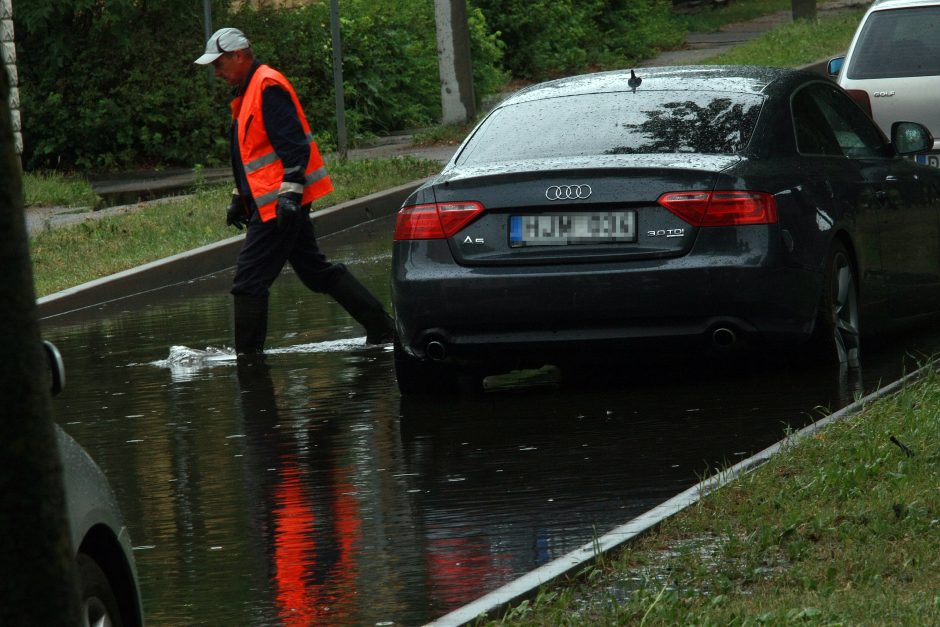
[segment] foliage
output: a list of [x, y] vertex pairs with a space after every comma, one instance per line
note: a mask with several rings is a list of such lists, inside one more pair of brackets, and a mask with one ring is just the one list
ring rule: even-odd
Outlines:
[[[351, 135], [363, 136], [430, 125], [437, 122], [440, 114], [440, 87], [437, 58], [433, 4], [420, 0], [395, 0], [377, 4], [368, 0], [347, 0], [343, 5], [342, 35], [344, 95], [347, 112], [347, 127]], [[233, 23], [247, 33], [257, 33], [252, 39], [255, 50], [265, 61], [285, 73], [292, 81], [314, 127], [322, 133], [321, 143], [334, 144], [335, 112], [332, 73], [331, 40], [329, 5], [325, 3], [310, 5], [288, 12], [266, 7], [259, 10], [244, 9], [234, 16]], [[497, 68], [501, 53], [499, 43], [489, 34], [481, 13], [477, 10], [469, 16], [474, 64], [475, 87], [478, 94], [491, 93], [503, 84], [506, 76]]]
[[203, 40], [201, 4], [185, 0], [166, 0], [157, 4], [130, 0], [75, 0], [68, 2], [19, 3], [15, 14], [23, 119], [25, 168], [98, 169], [138, 164], [189, 163], [197, 159], [192, 156], [219, 153], [219, 138], [224, 138], [225, 121], [219, 119], [218, 110], [224, 105], [225, 95], [208, 90], [201, 74], [193, 70], [194, 51]]
[[[201, 4], [190, 0], [165, 0], [159, 3], [134, 0], [67, 0], [59, 2], [20, 3], [15, 14], [25, 147], [24, 162], [26, 169], [95, 170], [133, 167], [224, 163], [227, 159], [228, 87], [218, 81], [208, 81], [208, 70], [193, 65], [205, 39]], [[391, 0], [382, 3], [348, 0], [341, 5], [347, 126], [352, 137], [435, 123], [439, 117], [440, 102], [433, 6], [423, 0]], [[335, 119], [329, 3], [318, 3], [298, 9], [247, 8], [231, 14], [227, 2], [212, 0], [214, 23], [237, 26], [246, 32], [259, 56], [291, 78], [324, 148], [331, 144]], [[501, 48], [478, 10], [470, 14], [477, 94], [497, 90], [506, 78], [499, 68]]]
[[472, 0], [482, 11], [491, 27], [497, 31], [506, 47], [505, 65], [514, 77], [535, 80], [558, 76], [591, 67], [609, 68], [626, 67], [653, 54], [656, 50], [674, 46], [681, 42], [685, 30], [671, 14], [671, 3], [667, 0]]
[[[192, 63], [204, 41], [202, 3], [189, 0], [60, 0], [56, 2], [19, 2], [15, 14], [26, 170], [93, 171], [147, 167], [215, 165], [227, 162], [228, 87]], [[509, 77], [532, 80], [595, 69], [627, 67], [662, 50], [679, 45], [687, 29], [702, 30], [751, 15], [740, 11], [774, 10], [791, 0], [751, 0], [675, 15], [668, 0], [467, 0], [476, 97], [481, 99], [500, 90]], [[341, 5], [346, 125], [352, 141], [382, 133], [432, 125], [439, 120], [440, 101], [433, 4], [425, 0], [344, 0]], [[268, 1], [257, 11], [244, 4], [234, 14], [227, 0], [211, 0], [214, 24], [242, 27], [262, 59], [284, 72], [294, 84], [322, 148], [328, 151], [335, 142], [335, 100], [333, 87], [329, 3], [319, 2], [296, 9], [277, 9]]]

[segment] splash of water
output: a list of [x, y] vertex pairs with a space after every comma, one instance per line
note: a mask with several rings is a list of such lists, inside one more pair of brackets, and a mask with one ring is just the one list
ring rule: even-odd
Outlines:
[[[233, 349], [208, 346], [203, 350], [196, 349], [185, 346], [175, 345], [170, 347], [167, 358], [150, 362], [153, 366], [175, 370], [190, 370], [220, 364], [236, 364], [236, 355]], [[357, 337], [300, 344], [269, 349], [265, 351], [265, 355], [301, 354], [312, 353], [345, 352], [380, 349], [387, 351], [392, 350], [391, 345], [378, 346], [365, 344], [365, 337]]]

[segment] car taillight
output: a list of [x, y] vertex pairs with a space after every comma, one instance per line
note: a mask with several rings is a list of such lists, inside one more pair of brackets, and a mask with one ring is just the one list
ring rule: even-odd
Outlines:
[[485, 210], [480, 202], [466, 201], [468, 202], [450, 202], [405, 206], [398, 213], [393, 240], [441, 239], [452, 236], [458, 232]]
[[671, 192], [661, 195], [657, 203], [693, 226], [724, 226], [758, 224], [770, 224], [778, 222], [775, 197], [770, 193], [749, 191], [716, 191], [712, 192]]
[[869, 117], [872, 117], [872, 109], [869, 95], [865, 90], [849, 89], [845, 91], [851, 98], [854, 101], [866, 112]]

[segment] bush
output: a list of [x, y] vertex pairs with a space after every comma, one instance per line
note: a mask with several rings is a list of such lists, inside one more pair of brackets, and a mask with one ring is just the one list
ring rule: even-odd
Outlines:
[[[15, 14], [23, 118], [24, 164], [27, 169], [95, 170], [137, 167], [212, 165], [227, 162], [228, 87], [219, 81], [209, 82], [206, 70], [192, 64], [203, 48], [204, 36], [201, 3], [188, 0], [166, 0], [144, 3], [137, 0], [71, 0], [60, 2], [20, 3]], [[433, 5], [422, 0], [347, 0], [341, 5], [347, 125], [351, 138], [435, 123], [441, 116]], [[214, 23], [242, 28], [261, 58], [284, 73], [293, 82], [309, 119], [325, 149], [331, 146], [335, 122], [329, 4], [324, 2], [293, 10], [265, 8], [257, 11], [246, 8], [231, 14], [228, 1], [212, 0]], [[481, 96], [498, 88], [506, 79], [499, 68], [501, 47], [478, 10], [470, 14], [476, 92]]]
[[15, 14], [26, 168], [98, 169], [129, 165], [192, 164], [196, 156], [219, 153], [219, 136], [224, 138], [225, 120], [218, 120], [217, 109], [225, 103], [223, 94], [209, 92], [202, 74], [193, 69], [194, 54], [203, 40], [201, 4], [185, 0], [167, 0], [157, 3], [143, 3], [132, 0], [75, 0], [71, 2], [19, 3]]
[[675, 46], [682, 41], [684, 30], [672, 16], [670, 0], [471, 0], [481, 9], [489, 24], [499, 35], [506, 47], [505, 66], [514, 77], [537, 80], [564, 75], [590, 68], [628, 67], [641, 59], [651, 56], [656, 50]]

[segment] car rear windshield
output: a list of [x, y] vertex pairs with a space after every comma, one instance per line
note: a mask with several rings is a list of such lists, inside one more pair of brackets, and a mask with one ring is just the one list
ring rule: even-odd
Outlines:
[[550, 98], [508, 105], [492, 113], [476, 132], [458, 158], [457, 164], [480, 164], [500, 161], [600, 155], [659, 153], [732, 154], [741, 151], [750, 140], [763, 100], [762, 96], [750, 93], [720, 92], [694, 92], [677, 90], [591, 94]]
[[902, 77], [931, 76], [940, 75], [940, 6], [923, 7], [877, 11], [870, 14], [859, 34], [846, 76], [855, 80]]

